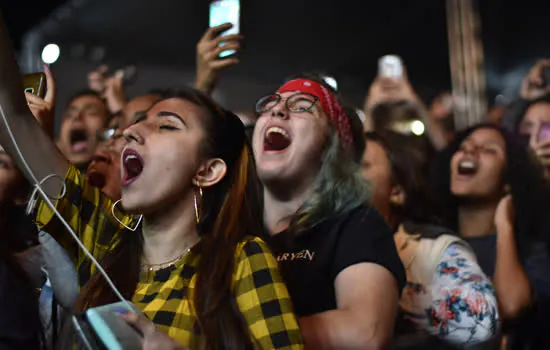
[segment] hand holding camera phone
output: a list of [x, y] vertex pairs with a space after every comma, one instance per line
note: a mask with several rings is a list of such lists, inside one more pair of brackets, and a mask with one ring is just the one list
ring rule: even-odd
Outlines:
[[23, 87], [29, 108], [35, 118], [40, 124], [49, 136], [53, 137], [54, 131], [54, 120], [53, 111], [55, 104], [55, 82], [49, 69], [46, 65], [44, 69], [46, 73], [39, 73], [27, 74], [23, 76]]
[[[216, 27], [229, 22], [232, 25], [231, 28], [219, 34], [220, 36], [224, 36], [238, 34], [240, 33], [240, 0], [213, 0], [210, 4], [210, 19], [209, 24], [210, 28]], [[235, 54], [237, 50], [231, 49], [222, 51], [219, 55], [219, 58], [225, 58]], [[219, 46], [227, 45], [227, 42], [220, 42]]]
[[239, 59], [236, 55], [240, 48], [240, 42], [243, 37], [239, 34], [240, 28], [239, 29], [240, 7], [239, 0], [215, 0], [210, 3], [210, 26], [198, 43], [197, 46], [197, 52], [196, 77], [195, 88], [210, 95], [214, 89], [221, 71], [239, 63]]

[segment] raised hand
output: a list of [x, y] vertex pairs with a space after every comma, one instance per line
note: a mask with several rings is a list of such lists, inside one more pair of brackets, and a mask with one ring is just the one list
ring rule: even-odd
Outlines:
[[109, 111], [114, 114], [120, 112], [127, 103], [127, 98], [123, 84], [123, 74], [116, 74], [112, 77], [108, 77], [105, 75], [109, 69], [107, 65], [102, 65], [97, 70], [93, 71], [88, 74], [88, 85], [90, 89], [100, 94], [105, 100]]
[[512, 195], [507, 195], [502, 198], [497, 207], [495, 214], [495, 225], [497, 229], [497, 232], [509, 232], [509, 230], [513, 230], [514, 224], [514, 211], [512, 199]]
[[542, 74], [542, 70], [547, 67], [550, 67], [550, 59], [541, 59], [533, 66], [527, 76], [523, 79], [520, 91], [520, 97], [525, 100], [534, 100], [543, 96], [550, 93], [550, 82], [545, 82]]
[[[239, 59], [234, 56], [226, 58], [220, 58], [219, 56], [223, 51], [232, 50], [239, 51], [241, 46], [240, 43], [243, 37], [239, 34], [220, 36], [220, 34], [233, 26], [229, 23], [218, 26], [209, 28], [197, 44], [196, 53], [196, 79], [195, 88], [209, 94], [213, 91], [217, 82], [219, 75], [222, 70], [235, 65], [239, 63]], [[220, 43], [225, 45], [219, 46]]]
[[408, 101], [414, 103], [421, 103], [417, 95], [405, 74], [401, 79], [395, 79], [384, 77], [377, 77], [371, 85], [367, 97], [365, 106], [367, 110], [371, 110], [375, 106], [382, 103], [389, 102]]
[[53, 139], [54, 134], [55, 120], [53, 112], [55, 106], [56, 94], [56, 87], [54, 79], [50, 69], [47, 65], [44, 65], [44, 71], [46, 75], [46, 94], [43, 100], [40, 97], [27, 92], [25, 95], [29, 108], [36, 119], [49, 136]]

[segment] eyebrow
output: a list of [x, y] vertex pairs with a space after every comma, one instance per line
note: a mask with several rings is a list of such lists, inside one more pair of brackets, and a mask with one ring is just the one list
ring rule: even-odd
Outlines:
[[178, 119], [186, 126], [187, 126], [187, 124], [183, 119], [182, 117], [177, 114], [173, 112], [164, 111], [160, 111], [157, 115], [158, 118], [174, 117]]

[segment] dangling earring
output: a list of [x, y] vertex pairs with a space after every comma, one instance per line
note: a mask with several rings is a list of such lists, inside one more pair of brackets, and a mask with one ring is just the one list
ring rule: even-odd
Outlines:
[[[198, 203], [196, 191], [194, 191], [194, 205], [196, 217], [196, 223], [199, 224], [200, 222], [200, 212], [199, 203]], [[201, 197], [201, 203], [202, 201], [203, 194], [202, 190], [202, 187], [199, 185], [198, 185], [200, 197]]]
[[144, 215], [139, 215], [138, 221], [134, 227], [130, 227], [123, 222], [117, 217], [115, 213], [115, 209], [117, 205], [121, 200], [119, 198], [113, 205], [111, 209], [112, 215], [116, 221], [127, 229], [134, 232], [137, 230], [142, 220], [143, 216]]

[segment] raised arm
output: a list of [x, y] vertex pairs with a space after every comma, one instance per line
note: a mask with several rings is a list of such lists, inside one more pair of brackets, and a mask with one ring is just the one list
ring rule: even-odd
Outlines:
[[[57, 175], [64, 178], [69, 166], [68, 162], [60, 153], [50, 138], [43, 130], [30, 111], [23, 91], [22, 78], [14, 55], [9, 37], [3, 19], [0, 15], [0, 142], [24, 173], [27, 179], [33, 184], [52, 174]], [[61, 182], [52, 180], [44, 183], [43, 187], [47, 193], [53, 197], [57, 196], [61, 188]]]

